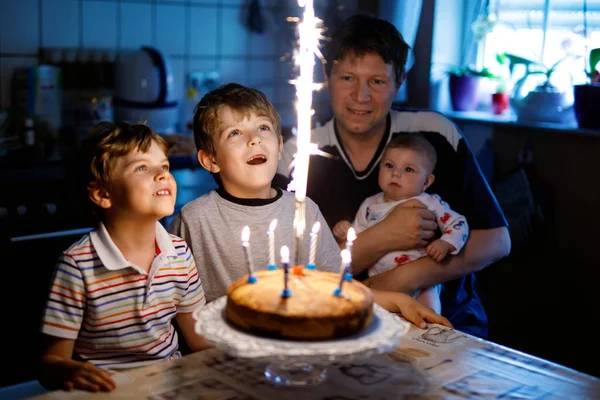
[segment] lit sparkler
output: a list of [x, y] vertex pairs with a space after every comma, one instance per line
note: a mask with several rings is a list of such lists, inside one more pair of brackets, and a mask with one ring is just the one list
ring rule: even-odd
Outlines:
[[[299, 255], [300, 243], [306, 226], [305, 217], [305, 205], [306, 191], [310, 154], [314, 151], [314, 147], [311, 143], [311, 119], [314, 112], [312, 108], [312, 91], [322, 87], [322, 84], [315, 84], [313, 80], [314, 76], [315, 56], [324, 59], [318, 47], [319, 41], [322, 37], [322, 21], [314, 16], [313, 0], [298, 0], [298, 5], [304, 8], [302, 21], [298, 23], [299, 43], [299, 48], [295, 53], [294, 59], [299, 68], [300, 73], [297, 79], [290, 82], [296, 86], [297, 105], [297, 151], [294, 161], [294, 167], [290, 189], [295, 190], [296, 206], [294, 225], [296, 240], [295, 265], [299, 265]], [[287, 19], [294, 21], [295, 19]]]

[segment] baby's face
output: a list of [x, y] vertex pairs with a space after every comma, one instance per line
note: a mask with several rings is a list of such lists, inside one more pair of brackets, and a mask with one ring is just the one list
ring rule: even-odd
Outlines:
[[385, 201], [391, 201], [404, 200], [421, 194], [433, 181], [433, 177], [429, 163], [423, 155], [414, 150], [405, 148], [392, 148], [386, 150], [380, 163], [379, 176], [379, 185], [384, 194]]
[[220, 135], [215, 141], [215, 151], [214, 164], [217, 169], [212, 172], [218, 172], [224, 188], [231, 195], [241, 198], [271, 198], [271, 182], [277, 170], [278, 161], [281, 155], [282, 145], [270, 119], [251, 112], [247, 117], [236, 112], [226, 105], [219, 110], [219, 118], [221, 122], [219, 127]]

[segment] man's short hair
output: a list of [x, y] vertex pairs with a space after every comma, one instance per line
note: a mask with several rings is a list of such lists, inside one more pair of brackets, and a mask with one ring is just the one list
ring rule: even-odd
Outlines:
[[194, 112], [193, 127], [195, 143], [198, 151], [202, 150], [211, 156], [215, 156], [214, 140], [218, 138], [220, 133], [219, 129], [221, 122], [218, 114], [222, 107], [226, 106], [230, 107], [232, 111], [246, 117], [253, 113], [259, 116], [268, 118], [271, 122], [276, 133], [281, 142], [281, 119], [274, 107], [267, 98], [265, 94], [258, 90], [234, 83], [229, 83], [218, 88], [208, 93], [204, 96], [196, 107]]
[[366, 14], [357, 14], [346, 19], [335, 31], [326, 45], [324, 53], [327, 62], [325, 66], [326, 74], [330, 76], [334, 62], [341, 60], [348, 56], [359, 57], [371, 53], [379, 54], [386, 64], [393, 63], [397, 86], [401, 83], [410, 46], [405, 42], [402, 36], [395, 26], [387, 21]]
[[401, 148], [410, 149], [422, 155], [428, 160], [430, 168], [429, 173], [433, 173], [437, 162], [437, 152], [435, 148], [427, 138], [421, 132], [408, 132], [406, 133], [402, 133], [394, 137], [387, 145], [384, 151], [384, 153], [390, 149]]

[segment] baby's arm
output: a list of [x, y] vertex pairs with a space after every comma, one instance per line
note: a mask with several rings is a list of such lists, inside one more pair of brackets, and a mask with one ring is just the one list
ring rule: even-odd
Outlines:
[[343, 220], [336, 223], [332, 231], [334, 236], [338, 242], [341, 242], [346, 240], [348, 230], [353, 226], [350, 222], [346, 220]]
[[194, 352], [208, 349], [214, 347], [214, 346], [207, 341], [204, 337], [196, 333], [195, 328], [195, 320], [192, 313], [177, 313], [176, 316], [176, 320], [179, 327], [181, 331], [185, 341], [189, 348]]
[[452, 327], [451, 323], [444, 317], [436, 313], [428, 307], [426, 307], [411, 297], [403, 293], [395, 292], [382, 291], [371, 289], [375, 302], [392, 313], [399, 313], [407, 320], [422, 329], [426, 328], [426, 322], [436, 323], [450, 327]]
[[116, 387], [115, 383], [111, 377], [110, 373], [88, 362], [73, 361], [72, 356], [74, 345], [74, 340], [44, 335], [44, 344], [38, 380], [45, 387], [51, 390], [64, 389], [68, 390], [73, 389], [79, 389], [93, 392], [104, 391], [111, 391]]
[[448, 253], [453, 254], [458, 254], [466, 242], [469, 234], [469, 228], [465, 217], [451, 209], [449, 205], [437, 195], [431, 195], [428, 202], [428, 208], [435, 212], [438, 225], [442, 231], [442, 235], [438, 240], [434, 241], [427, 246], [426, 250], [430, 256], [438, 262], [442, 261]]

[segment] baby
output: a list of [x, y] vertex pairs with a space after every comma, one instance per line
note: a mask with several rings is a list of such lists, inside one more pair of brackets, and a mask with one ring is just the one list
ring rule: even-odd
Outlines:
[[[412, 199], [418, 200], [434, 213], [442, 234], [440, 238], [431, 242], [425, 249], [419, 248], [389, 253], [368, 269], [370, 277], [390, 270], [397, 266], [428, 255], [440, 263], [448, 254], [457, 254], [466, 242], [468, 235], [468, 227], [465, 217], [455, 212], [438, 196], [425, 193], [426, 189], [435, 181], [433, 173], [437, 160], [436, 148], [420, 133], [406, 133], [395, 137], [388, 144], [381, 158], [378, 182], [382, 192], [367, 198], [361, 205], [355, 217], [354, 226], [357, 233], [361, 232], [382, 220], [398, 205]], [[437, 312], [441, 312], [441, 305], [439, 297], [440, 285], [421, 291], [417, 297], [418, 301], [428, 306]], [[334, 235], [338, 241], [345, 240], [348, 230], [352, 225], [349, 221], [340, 221], [333, 228]]]

